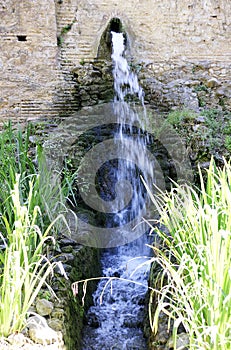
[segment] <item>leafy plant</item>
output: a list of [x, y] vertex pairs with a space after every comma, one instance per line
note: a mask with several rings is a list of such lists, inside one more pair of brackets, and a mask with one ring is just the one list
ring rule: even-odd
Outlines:
[[60, 34], [57, 38], [57, 45], [60, 46], [62, 45], [64, 41], [64, 37], [71, 29], [73, 25], [76, 21], [76, 19], [74, 19], [71, 23], [66, 25], [63, 27], [62, 28]]
[[204, 92], [208, 92], [208, 87], [203, 84], [198, 84], [200, 85], [197, 85], [194, 89], [195, 92], [204, 91]]
[[226, 135], [225, 137], [225, 141], [224, 144], [227, 150], [231, 153], [231, 136], [230, 135]]
[[79, 63], [80, 63], [80, 65], [84, 66], [86, 62], [84, 59], [85, 58], [82, 58]]
[[167, 119], [168, 123], [172, 124], [170, 125], [179, 126], [183, 121], [186, 122], [190, 121], [189, 122], [194, 120], [196, 116], [196, 113], [191, 110], [183, 109], [185, 110], [180, 110], [172, 111], [168, 114]]
[[156, 292], [158, 300], [156, 311], [151, 321], [153, 333], [158, 330], [158, 319], [161, 312], [165, 313], [173, 323], [174, 350], [176, 347], [177, 332], [180, 324], [182, 324], [189, 337], [189, 349], [221, 350], [231, 350], [231, 272], [230, 268], [231, 252], [231, 165], [224, 160], [224, 169], [215, 167], [215, 163], [212, 159], [207, 173], [207, 183], [205, 183], [200, 172], [201, 187], [199, 191], [188, 185], [182, 186], [176, 185], [170, 194], [161, 193], [159, 197], [155, 197], [150, 193], [151, 198], [158, 209], [161, 216], [160, 222], [169, 230], [168, 234], [158, 230], [166, 249], [153, 248], [156, 256], [154, 259], [162, 266], [161, 278], [162, 284], [159, 292]]

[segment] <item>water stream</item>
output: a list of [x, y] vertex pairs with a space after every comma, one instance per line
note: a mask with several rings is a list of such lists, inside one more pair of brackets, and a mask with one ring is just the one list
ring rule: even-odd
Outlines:
[[[144, 226], [140, 225], [140, 233], [136, 234], [136, 239], [132, 239], [132, 225], [126, 234], [129, 238], [129, 243], [122, 245], [113, 244], [114, 248], [108, 248], [103, 250], [101, 262], [102, 266], [102, 274], [105, 278], [100, 281], [97, 289], [93, 296], [94, 304], [89, 310], [87, 316], [87, 322], [83, 334], [82, 350], [133, 349], [142, 350], [147, 348], [145, 339], [142, 330], [144, 318], [145, 296], [147, 291], [148, 265], [144, 263], [149, 260], [149, 250], [145, 244], [148, 240], [147, 232], [142, 232]], [[140, 100], [140, 104], [143, 105], [143, 92], [138, 82], [137, 75], [130, 71], [128, 63], [124, 55], [124, 42], [123, 33], [112, 33], [113, 51], [112, 55], [115, 96], [113, 107], [119, 125], [114, 134], [114, 141], [122, 158], [111, 160], [103, 170], [108, 174], [109, 188], [105, 188], [105, 182], [99, 180], [101, 195], [104, 200], [113, 202], [112, 214], [106, 224], [110, 227], [117, 227], [118, 235], [125, 234], [124, 229], [127, 223], [132, 222], [135, 217], [141, 218], [145, 211], [147, 199], [146, 191], [140, 176], [141, 174], [145, 179], [153, 177], [152, 168], [148, 162], [143, 151], [148, 141], [147, 137], [144, 132], [143, 122], [135, 112], [125, 100], [134, 95]], [[134, 135], [136, 140], [131, 148], [130, 137]], [[118, 201], [114, 200], [118, 196]], [[108, 280], [109, 276], [113, 279]]]

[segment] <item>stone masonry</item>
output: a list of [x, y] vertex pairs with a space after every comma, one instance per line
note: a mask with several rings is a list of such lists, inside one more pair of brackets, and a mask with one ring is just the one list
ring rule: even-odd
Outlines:
[[[127, 54], [132, 66], [140, 71], [139, 77], [145, 89], [148, 102], [157, 107], [163, 105], [167, 109], [185, 105], [194, 108], [212, 101], [222, 107], [230, 109], [231, 45], [231, 0], [131, 0], [127, 1], [97, 0], [0, 0], [0, 123], [9, 118], [20, 121], [29, 118], [67, 116], [79, 109], [82, 105], [93, 104], [106, 100], [105, 93], [101, 85], [101, 95], [96, 97], [97, 83], [107, 77], [106, 85], [111, 86], [107, 79], [110, 72], [110, 66], [102, 67], [106, 59], [100, 52], [100, 47], [106, 30], [113, 19], [119, 20], [127, 39]], [[89, 67], [91, 71], [90, 84], [88, 80]], [[208, 95], [200, 97], [206, 89]], [[84, 90], [85, 85], [91, 86], [88, 90]]]

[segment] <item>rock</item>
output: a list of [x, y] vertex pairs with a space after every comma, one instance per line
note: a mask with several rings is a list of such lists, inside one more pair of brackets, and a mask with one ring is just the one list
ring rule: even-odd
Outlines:
[[28, 333], [31, 340], [35, 342], [37, 344], [47, 345], [55, 343], [56, 341], [60, 341], [60, 332], [57, 332], [48, 326], [46, 319], [41, 316], [37, 315], [30, 317], [27, 321], [27, 326], [29, 329]]
[[63, 246], [61, 250], [62, 250], [63, 253], [72, 253], [73, 249], [73, 246], [69, 245], [65, 246]]
[[219, 96], [224, 96], [225, 94], [225, 89], [224, 88], [220, 88], [216, 91], [216, 95]]
[[39, 299], [36, 303], [36, 309], [39, 315], [44, 316], [50, 315], [54, 307], [52, 302], [49, 301], [45, 299]]
[[52, 313], [51, 316], [51, 317], [56, 319], [63, 320], [64, 318], [65, 313], [64, 309], [60, 308], [55, 308]]
[[219, 96], [230, 98], [231, 96], [231, 88], [228, 86], [222, 86], [224, 87], [220, 87], [216, 92], [216, 95]]
[[217, 86], [220, 86], [221, 84], [219, 80], [215, 78], [212, 78], [208, 80], [205, 84], [208, 88], [213, 88]]
[[72, 261], [73, 263], [74, 259], [74, 255], [71, 253], [64, 253], [62, 254], [56, 258], [54, 260], [58, 262], [58, 261], [65, 262], [69, 262], [70, 266]]
[[[188, 334], [184, 333], [179, 333], [181, 334], [177, 335], [176, 346], [176, 350], [184, 350], [188, 349], [189, 343], [189, 338]], [[170, 338], [167, 343], [166, 345], [166, 349], [170, 349], [175, 347], [174, 346], [173, 340], [174, 339]]]
[[36, 343], [38, 344], [47, 345], [55, 343], [58, 339], [58, 335], [57, 332], [52, 329], [48, 326], [46, 327], [42, 327], [38, 325], [38, 327], [29, 329], [29, 335], [32, 340]]
[[192, 129], [194, 132], [198, 131], [199, 127], [200, 129], [200, 124], [197, 124], [192, 126]]
[[79, 244], [74, 240], [70, 238], [66, 237], [61, 239], [60, 240], [59, 242], [60, 246], [64, 247], [65, 246], [75, 246]]
[[166, 87], [169, 89], [171, 89], [176, 86], [181, 85], [185, 84], [184, 83], [184, 80], [182, 79], [176, 79], [178, 80], [174, 80], [168, 83]]
[[54, 318], [48, 321], [48, 326], [53, 329], [53, 330], [57, 332], [58, 331], [62, 331], [64, 327], [64, 326], [63, 322], [59, 319], [56, 319]]
[[196, 121], [200, 123], [204, 123], [205, 121], [205, 117], [201, 115], [200, 115], [194, 119], [196, 120]]
[[47, 321], [44, 317], [37, 315], [35, 316], [29, 317], [27, 320], [27, 327], [30, 329], [34, 328], [38, 328], [38, 326], [43, 327], [47, 327], [48, 325], [47, 326]]
[[26, 337], [21, 333], [17, 333], [15, 334], [11, 334], [7, 339], [10, 344], [17, 348], [19, 348], [23, 346], [26, 342]]

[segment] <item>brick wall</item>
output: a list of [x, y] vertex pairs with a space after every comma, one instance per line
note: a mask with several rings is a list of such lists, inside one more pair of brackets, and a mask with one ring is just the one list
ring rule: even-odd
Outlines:
[[[217, 67], [219, 67], [219, 85], [225, 83], [228, 97], [230, 89], [227, 85], [230, 81], [231, 43], [231, 2], [227, 0], [171, 0], [131, 0], [127, 1], [121, 0], [114, 1], [110, 0], [0, 0], [0, 122], [9, 118], [20, 120], [35, 117], [46, 117], [69, 114], [80, 108], [78, 83], [72, 73], [87, 63], [96, 61], [101, 38], [109, 23], [112, 18], [119, 18], [127, 35], [129, 57], [137, 64], [148, 67], [146, 75], [160, 80], [164, 78], [167, 85], [173, 80], [175, 67], [186, 66], [188, 73], [190, 67], [195, 66], [200, 62], [205, 62], [209, 65], [211, 78], [218, 73]], [[217, 72], [211, 72], [214, 66]]]

